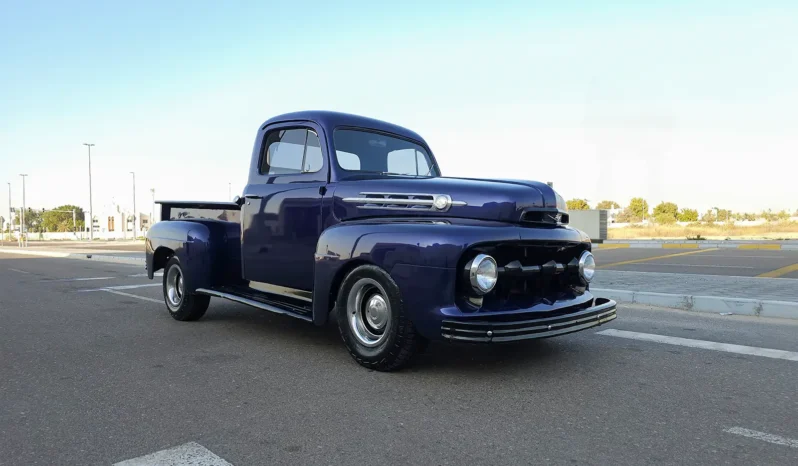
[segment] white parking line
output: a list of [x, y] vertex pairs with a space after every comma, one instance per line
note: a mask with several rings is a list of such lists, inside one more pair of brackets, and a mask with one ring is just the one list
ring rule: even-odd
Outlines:
[[106, 280], [113, 279], [116, 277], [87, 277], [85, 278], [77, 278], [59, 279], [45, 280], [43, 281], [50, 282], [64, 282], [83, 281]]
[[677, 264], [665, 263], [647, 262], [645, 263], [629, 264], [627, 265], [644, 266], [654, 265], [661, 266], [686, 267], [691, 267], [724, 268], [747, 269], [752, 269], [756, 267], [750, 266], [743, 266], [721, 265], [699, 264]]
[[201, 445], [194, 442], [190, 442], [170, 449], [163, 450], [144, 456], [116, 463], [112, 466], [224, 466], [234, 466]]
[[766, 433], [739, 427], [732, 427], [734, 428], [725, 429], [724, 432], [764, 441], [769, 443], [786, 446], [793, 448], [798, 448], [798, 440], [788, 438]]
[[145, 287], [149, 287], [164, 286], [160, 283], [146, 283], [148, 284], [130, 285], [112, 286], [100, 288], [76, 290], [78, 292], [91, 292], [113, 290], [123, 290], [140, 288]]
[[152, 302], [159, 303], [159, 304], [164, 302], [161, 300], [151, 298], [132, 294], [119, 291], [112, 289], [104, 289], [103, 291], [115, 294], [139, 299]]
[[21, 270], [13, 268], [9, 268], [8, 270], [23, 274], [31, 274], [31, 272]]
[[714, 342], [653, 334], [635, 332], [613, 329], [608, 329], [595, 333], [603, 335], [636, 340], [667, 344], [719, 351], [756, 356], [793, 361], [798, 361], [798, 353], [780, 350], [747, 346]]

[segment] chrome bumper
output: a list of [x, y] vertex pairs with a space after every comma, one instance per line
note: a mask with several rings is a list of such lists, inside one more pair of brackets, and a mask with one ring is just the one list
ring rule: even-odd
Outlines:
[[508, 320], [508, 314], [487, 316], [485, 320], [457, 320], [447, 319], [442, 321], [441, 334], [445, 340], [484, 343], [517, 341], [519, 340], [545, 338], [581, 331], [610, 321], [616, 318], [616, 301], [604, 298], [596, 298], [591, 307], [566, 314], [562, 314], [552, 317], [542, 316], [538, 318], [530, 318], [530, 314], [517, 314], [517, 320]]

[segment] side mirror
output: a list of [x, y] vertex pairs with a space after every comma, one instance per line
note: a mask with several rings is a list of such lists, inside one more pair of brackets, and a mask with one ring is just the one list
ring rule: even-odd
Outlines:
[[233, 202], [239, 206], [243, 204], [244, 200], [244, 199], [237, 195], [233, 197]]

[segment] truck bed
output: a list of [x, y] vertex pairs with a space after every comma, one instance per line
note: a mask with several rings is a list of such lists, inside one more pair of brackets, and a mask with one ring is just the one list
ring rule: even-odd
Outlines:
[[173, 220], [204, 219], [217, 220], [236, 223], [240, 223], [240, 205], [233, 202], [214, 202], [192, 201], [157, 201], [161, 206], [161, 220]]

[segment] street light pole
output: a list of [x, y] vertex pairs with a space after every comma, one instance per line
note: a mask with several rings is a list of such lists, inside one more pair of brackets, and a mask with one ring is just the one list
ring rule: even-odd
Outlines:
[[23, 235], [22, 238], [22, 245], [27, 246], [27, 235], [25, 234], [27, 230], [25, 227], [25, 217], [26, 203], [25, 182], [25, 178], [29, 175], [25, 174], [19, 174], [22, 178], [23, 189], [22, 204], [21, 230]]
[[137, 237], [137, 233], [136, 235], [137, 230], [136, 225], [137, 214], [136, 207], [136, 197], [135, 190], [136, 186], [135, 179], [135, 172], [131, 172], [133, 180], [133, 237], [134, 241]]
[[232, 200], [231, 189], [231, 183], [228, 183], [228, 201]]
[[89, 219], [90, 231], [89, 240], [93, 242], [93, 215], [92, 192], [91, 169], [91, 147], [96, 144], [90, 143], [83, 143], [83, 145], [87, 146], [88, 151], [89, 171], [89, 195], [90, 199]]
[[152, 196], [151, 217], [149, 223], [149, 228], [153, 228], [152, 227], [155, 222], [155, 189], [151, 187], [150, 191]]
[[11, 188], [11, 184], [12, 183], [8, 182], [8, 190], [9, 216], [8, 225], [9, 237], [9, 241], [11, 241], [11, 234], [13, 225], [12, 212], [12, 207]]

